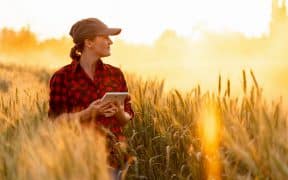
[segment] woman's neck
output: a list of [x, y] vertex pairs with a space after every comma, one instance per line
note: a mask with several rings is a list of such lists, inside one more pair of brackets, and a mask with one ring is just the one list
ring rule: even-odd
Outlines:
[[80, 65], [86, 70], [87, 70], [93, 74], [96, 68], [96, 65], [98, 61], [101, 58], [93, 56], [89, 56], [84, 53], [85, 54], [82, 54], [80, 59], [79, 62], [80, 60]]

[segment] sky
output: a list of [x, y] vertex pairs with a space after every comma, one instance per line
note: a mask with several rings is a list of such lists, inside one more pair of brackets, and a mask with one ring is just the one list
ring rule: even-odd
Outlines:
[[118, 37], [132, 43], [143, 43], [150, 44], [161, 35], [162, 32], [168, 29], [175, 30], [180, 36], [195, 37], [201, 29], [205, 29], [215, 31], [223, 31], [227, 30], [236, 32], [240, 32], [249, 37], [254, 36], [258, 37], [268, 32], [271, 10], [271, 0], [173, 0], [101, 0], [83, 0], [79, 1], [53, 0], [46, 1], [38, 0], [11, 0], [7, 1], [1, 0], [0, 13], [0, 28], [7, 27], [18, 29], [24, 26], [28, 26], [34, 32], [42, 39], [53, 37], [57, 38], [68, 34], [69, 30], [73, 23], [80, 19], [88, 17], [96, 17], [100, 19], [110, 27], [122, 27], [122, 34]]

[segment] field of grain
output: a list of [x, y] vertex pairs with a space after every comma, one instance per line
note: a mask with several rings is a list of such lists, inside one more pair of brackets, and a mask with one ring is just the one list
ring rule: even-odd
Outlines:
[[[230, 82], [218, 76], [218, 92], [202, 92], [201, 87], [197, 86], [186, 93], [175, 89], [164, 92], [165, 81], [157, 79], [144, 80], [139, 76], [125, 72], [125, 75], [132, 98], [133, 109], [136, 115], [134, 119], [125, 129], [131, 151], [138, 159], [130, 168], [125, 179], [164, 179], [279, 179], [288, 179], [288, 121], [287, 110], [284, 106], [281, 98], [269, 100], [263, 95], [253, 71], [242, 71], [242, 81], [232, 83], [240, 84], [242, 88], [242, 93], [235, 97], [230, 95], [231, 91]], [[53, 72], [41, 69], [0, 64], [0, 179], [102, 179], [107, 179], [108, 175], [104, 142], [103, 136], [96, 136], [91, 132], [82, 130], [77, 122], [73, 122], [59, 125], [50, 122], [47, 118], [49, 91], [49, 78]], [[253, 85], [248, 86], [246, 82], [252, 79]]]

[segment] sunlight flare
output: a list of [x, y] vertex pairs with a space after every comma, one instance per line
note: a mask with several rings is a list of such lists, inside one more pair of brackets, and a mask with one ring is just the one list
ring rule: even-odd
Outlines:
[[219, 135], [220, 123], [219, 118], [214, 107], [209, 106], [208, 108], [203, 110], [200, 120], [199, 125], [199, 129], [202, 145], [202, 150], [204, 154], [203, 158], [204, 158], [205, 175], [208, 180], [217, 180], [221, 179], [221, 169], [219, 153], [219, 149], [220, 133]]

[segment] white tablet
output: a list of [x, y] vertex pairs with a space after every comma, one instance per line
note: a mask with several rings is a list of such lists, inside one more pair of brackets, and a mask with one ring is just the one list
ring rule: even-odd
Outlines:
[[128, 96], [128, 92], [106, 92], [104, 96], [101, 99], [102, 102], [111, 101], [118, 101], [120, 104], [121, 105], [125, 104], [124, 103], [125, 98]]

